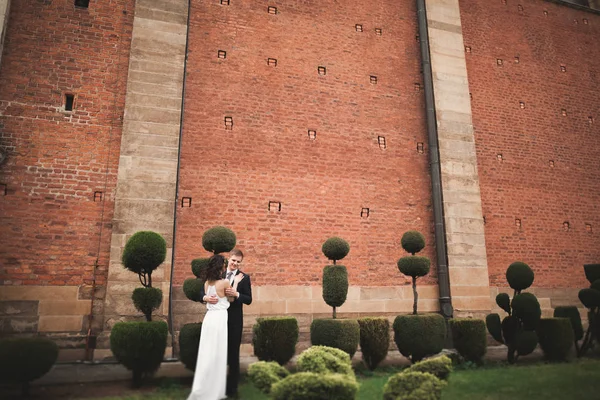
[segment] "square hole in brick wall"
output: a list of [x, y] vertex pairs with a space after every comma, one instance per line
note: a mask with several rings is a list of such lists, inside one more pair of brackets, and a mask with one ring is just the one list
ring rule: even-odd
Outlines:
[[501, 154], [497, 154], [497, 160], [499, 161], [503, 161], [503, 155]]
[[318, 74], [321, 75], [326, 75], [326, 67], [322, 66], [319, 66], [318, 69]]
[[226, 51], [222, 50], [218, 50], [218, 58], [223, 59], [227, 58], [226, 57]]
[[220, 0], [220, 4], [223, 5], [230, 5], [230, 0]]
[[520, 108], [523, 109], [525, 108], [525, 103], [522, 101], [520, 101], [519, 104]]
[[317, 134], [316, 130], [308, 130], [308, 136], [309, 140], [314, 140], [312, 141], [316, 140], [316, 136]]
[[472, 50], [471, 46], [465, 46], [465, 52], [467, 53], [471, 53], [472, 51]]
[[555, 164], [553, 160], [549, 160], [549, 166], [552, 168], [554, 168]]
[[181, 207], [191, 207], [192, 203], [192, 198], [190, 197], [183, 197], [181, 201]]
[[594, 122], [594, 118], [591, 116], [589, 116], [588, 119], [589, 124], [593, 124]]
[[269, 201], [268, 206], [268, 210], [271, 211], [276, 211], [280, 212], [281, 210], [282, 205], [281, 202], [277, 201]]
[[268, 58], [267, 61], [267, 65], [275, 67], [277, 66], [277, 59], [272, 58]]
[[89, 0], [75, 0], [74, 3], [75, 6], [81, 8], [89, 8]]
[[583, 22], [585, 25], [588, 25], [589, 23], [588, 19], [585, 19], [584, 17]]
[[519, 64], [520, 62], [520, 58], [519, 56], [515, 56], [514, 60], [515, 64]]
[[227, 116], [224, 118], [225, 128], [227, 130], [232, 130], [233, 128], [233, 118], [229, 116]]
[[363, 26], [360, 24], [356, 24], [355, 26], [355, 30], [358, 32], [363, 32]]
[[515, 219], [515, 225], [516, 227], [520, 227], [522, 226], [521, 219]]
[[377, 84], [378, 81], [377, 76], [375, 76], [371, 75], [370, 78], [370, 83], [373, 84]]
[[560, 67], [560, 71], [562, 72], [566, 72], [566, 67], [565, 65], [561, 65]]
[[587, 224], [586, 222], [585, 226], [586, 228], [586, 232], [591, 233], [592, 233], [592, 226], [591, 224]]
[[567, 110], [565, 109], [561, 109], [561, 115], [565, 117], [567, 116]]
[[364, 206], [361, 210], [361, 212], [360, 216], [363, 218], [365, 218], [369, 217], [370, 211], [370, 209], [368, 208], [364, 208]]
[[101, 202], [103, 199], [103, 192], [101, 191], [95, 191], [93, 197], [93, 201], [96, 202]]
[[381, 149], [386, 149], [386, 140], [384, 136], [378, 136], [378, 144]]
[[273, 6], [268, 6], [268, 13], [274, 15], [278, 13], [278, 11], [277, 7]]
[[65, 111], [73, 111], [74, 105], [74, 94], [65, 94], [65, 100], [64, 107]]
[[418, 142], [417, 145], [417, 151], [419, 154], [423, 154], [424, 152], [424, 143], [422, 142]]
[[498, 66], [502, 66], [503, 64], [503, 60], [501, 59], [496, 59], [497, 64]]
[[563, 230], [565, 231], [569, 231], [570, 229], [570, 223], [568, 221], [564, 221], [566, 222], [563, 222]]
[[5, 196], [7, 195], [7, 184], [1, 183], [0, 184], [0, 195]]
[[375, 31], [376, 35], [381, 36], [382, 34], [382, 28], [375, 28]]

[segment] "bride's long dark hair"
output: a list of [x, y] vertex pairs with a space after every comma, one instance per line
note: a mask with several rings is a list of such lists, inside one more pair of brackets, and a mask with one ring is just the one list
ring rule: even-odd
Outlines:
[[221, 280], [224, 269], [225, 259], [223, 256], [217, 254], [210, 257], [208, 264], [206, 269], [202, 271], [201, 276], [201, 281], [212, 281]]

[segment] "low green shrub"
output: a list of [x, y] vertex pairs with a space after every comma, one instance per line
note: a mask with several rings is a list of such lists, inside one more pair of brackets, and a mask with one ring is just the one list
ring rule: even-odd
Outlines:
[[442, 389], [447, 384], [430, 373], [422, 372], [407, 372], [398, 373], [390, 377], [384, 386], [383, 400], [440, 400]]
[[202, 323], [190, 323], [182, 326], [179, 335], [179, 343], [180, 349], [179, 358], [186, 368], [192, 371], [195, 371], [197, 360]]
[[267, 394], [271, 392], [271, 386], [289, 375], [289, 371], [276, 362], [272, 361], [267, 362], [265, 361], [259, 361], [250, 365], [248, 369], [248, 376], [250, 380], [258, 389]]
[[314, 319], [310, 327], [311, 345], [319, 345], [337, 348], [347, 352], [351, 359], [356, 352], [360, 339], [360, 327], [357, 321], [353, 319]]
[[332, 373], [343, 374], [355, 379], [354, 372], [352, 368], [351, 361], [347, 353], [339, 349], [325, 346], [312, 346], [301, 353], [298, 358], [296, 365], [299, 372], [311, 372], [319, 374], [328, 374]]
[[452, 361], [449, 357], [445, 356], [441, 356], [439, 357], [431, 358], [417, 362], [404, 371], [407, 372], [426, 372], [431, 374], [442, 380], [447, 380], [452, 370]]
[[454, 347], [465, 360], [479, 364], [481, 364], [487, 349], [487, 342], [486, 325], [483, 320], [466, 318], [464, 319], [450, 319], [449, 323], [452, 334], [452, 338]]
[[52, 367], [57, 359], [59, 351], [58, 347], [53, 341], [46, 338], [38, 337], [30, 338], [7, 338], [0, 340], [0, 383], [17, 384], [22, 386], [23, 396], [28, 396], [29, 382], [39, 378], [46, 374]]
[[413, 363], [419, 361], [424, 358], [439, 353], [443, 348], [447, 334], [445, 318], [439, 314], [424, 314], [422, 315], [403, 315], [397, 316], [393, 324], [394, 336], [394, 340], [401, 354], [408, 358]]
[[553, 316], [556, 318], [568, 318], [570, 319], [574, 335], [574, 340], [578, 341], [584, 338], [584, 330], [582, 324], [581, 317], [578, 308], [575, 306], [557, 306], [554, 310]]
[[539, 322], [537, 334], [540, 346], [546, 359], [552, 361], [565, 361], [574, 343], [574, 335], [570, 320], [567, 318], [542, 318]]
[[115, 324], [111, 332], [110, 339], [110, 348], [116, 359], [128, 369], [132, 371], [133, 377], [133, 386], [140, 387], [144, 378], [150, 376], [159, 368], [164, 356], [167, 342], [168, 330], [167, 324], [163, 321], [154, 321], [150, 322], [120, 322]]
[[321, 374], [310, 372], [298, 372], [287, 377], [273, 385], [271, 391], [271, 396], [273, 400], [350, 400], [354, 399], [358, 390], [358, 383], [344, 375], [336, 374]]
[[282, 365], [286, 364], [295, 354], [295, 347], [298, 341], [299, 333], [299, 329], [297, 319], [293, 317], [265, 317], [263, 318], [258, 318], [253, 328], [253, 335], [252, 342], [255, 354], [260, 361], [275, 361]]
[[389, 334], [390, 325], [389, 320], [384, 317], [366, 317], [357, 319], [360, 327], [360, 344], [363, 361], [370, 370], [374, 370], [380, 362], [386, 358], [389, 349], [390, 333]]

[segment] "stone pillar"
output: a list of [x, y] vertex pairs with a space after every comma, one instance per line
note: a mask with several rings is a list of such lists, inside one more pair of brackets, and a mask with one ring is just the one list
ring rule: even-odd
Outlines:
[[438, 134], [448, 257], [449, 275], [453, 305], [456, 316], [467, 315], [480, 312], [489, 312], [491, 305], [484, 230], [470, 99], [459, 5], [459, 0], [426, 0], [426, 6]]
[[126, 97], [111, 243], [111, 251], [104, 311], [104, 329], [111, 329], [114, 323], [120, 320], [142, 318], [142, 314], [135, 309], [131, 300], [132, 291], [141, 285], [136, 274], [124, 269], [121, 263], [122, 250], [128, 238], [137, 231], [150, 230], [160, 233], [167, 241], [168, 249], [166, 262], [153, 274], [153, 286], [163, 290], [163, 303], [157, 314], [167, 317], [168, 309], [169, 283], [171, 262], [181, 109], [187, 28], [187, 15], [188, 9], [186, 0], [136, 0]]
[[9, 18], [10, 10], [10, 0], [0, 0], [0, 61], [1, 63], [2, 52], [3, 54], [4, 41], [6, 33]]

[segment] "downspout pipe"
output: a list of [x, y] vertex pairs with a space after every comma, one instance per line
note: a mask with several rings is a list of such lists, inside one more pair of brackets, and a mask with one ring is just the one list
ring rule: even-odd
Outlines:
[[184, 63], [182, 86], [182, 90], [181, 105], [179, 139], [178, 146], [177, 169], [175, 187], [175, 191], [173, 215], [172, 251], [170, 276], [169, 283], [168, 325], [172, 340], [172, 350], [171, 357], [175, 358], [175, 347], [176, 340], [174, 334], [173, 311], [173, 284], [174, 268], [176, 244], [177, 210], [179, 203], [179, 183], [180, 175], [181, 155], [182, 141], [184, 122], [185, 98], [186, 90], [187, 66], [189, 46], [189, 37], [191, 14], [191, 0], [188, 0], [188, 10], [186, 36], [186, 41]]
[[417, 0], [417, 12], [420, 43], [425, 96], [426, 116], [429, 150], [432, 190], [432, 198], [434, 218], [436, 255], [437, 261], [440, 310], [443, 316], [450, 319], [453, 315], [448, 268], [448, 263], [442, 193], [441, 180], [441, 172], [435, 104], [428, 32], [427, 16], [425, 0]]

